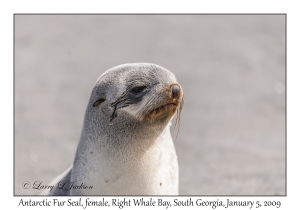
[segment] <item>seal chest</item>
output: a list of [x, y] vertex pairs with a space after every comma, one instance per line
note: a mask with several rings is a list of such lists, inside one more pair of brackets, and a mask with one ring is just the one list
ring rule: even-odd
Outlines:
[[176, 153], [170, 131], [170, 121], [177, 110], [179, 115], [182, 107], [182, 89], [171, 72], [155, 64], [139, 63], [141, 64], [126, 64], [110, 69], [100, 76], [93, 88], [87, 107], [82, 131], [73, 166], [63, 177], [57, 180], [91, 186], [92, 189], [71, 189], [66, 193], [57, 188], [50, 194], [55, 195], [160, 195], [178, 195], [178, 165]]

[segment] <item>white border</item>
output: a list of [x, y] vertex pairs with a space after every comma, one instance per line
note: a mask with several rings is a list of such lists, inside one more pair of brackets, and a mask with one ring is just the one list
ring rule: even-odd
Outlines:
[[[15, 209], [22, 197], [13, 197], [13, 99], [13, 14], [16, 13], [287, 13], [287, 19], [287, 106], [287, 146], [288, 152], [287, 156], [288, 160], [287, 169], [287, 197], [235, 197], [236, 200], [279, 200], [283, 203], [280, 209], [297, 209], [298, 205], [299, 177], [300, 177], [299, 162], [299, 99], [300, 94], [299, 81], [299, 51], [300, 47], [299, 42], [299, 26], [300, 19], [296, 4], [288, 3], [285, 1], [237, 1], [186, 1], [166, 1], [162, 2], [157, 0], [149, 2], [133, 0], [125, 1], [118, 1], [114, 0], [108, 1], [64, 1], [59, 0], [45, 1], [32, 0], [26, 1], [17, 0], [13, 1], [3, 0], [1, 3], [1, 13], [0, 23], [1, 28], [0, 49], [1, 67], [0, 73], [1, 107], [0, 111], [1, 121], [1, 143], [0, 152], [1, 156], [0, 160], [1, 170], [1, 197], [0, 206], [5, 206], [5, 209]], [[214, 200], [218, 197], [204, 197], [203, 199], [210, 200]], [[39, 200], [44, 199], [35, 197], [34, 200]], [[226, 196], [219, 199], [225, 200]], [[25, 197], [27, 201], [31, 197]]]

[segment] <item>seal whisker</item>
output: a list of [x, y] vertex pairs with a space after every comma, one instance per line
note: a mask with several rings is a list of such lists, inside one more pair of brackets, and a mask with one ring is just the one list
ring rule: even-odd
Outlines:
[[174, 128], [175, 131], [176, 129], [176, 135], [175, 139], [177, 139], [180, 127], [180, 119], [182, 110], [184, 103], [184, 99], [182, 96], [182, 100], [180, 102], [178, 107], [176, 111], [176, 116], [177, 114], [175, 123]]

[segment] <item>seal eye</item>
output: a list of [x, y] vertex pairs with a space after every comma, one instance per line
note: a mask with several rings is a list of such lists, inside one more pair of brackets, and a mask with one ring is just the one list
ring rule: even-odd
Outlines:
[[142, 92], [146, 87], [147, 86], [139, 86], [132, 88], [130, 92], [134, 94], [137, 94]]

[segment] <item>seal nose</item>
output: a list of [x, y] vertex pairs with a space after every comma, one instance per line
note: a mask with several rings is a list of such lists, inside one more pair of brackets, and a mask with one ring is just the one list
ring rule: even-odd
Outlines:
[[173, 98], [177, 98], [179, 96], [180, 92], [180, 86], [176, 84], [175, 84], [171, 86], [172, 92], [172, 96]]

